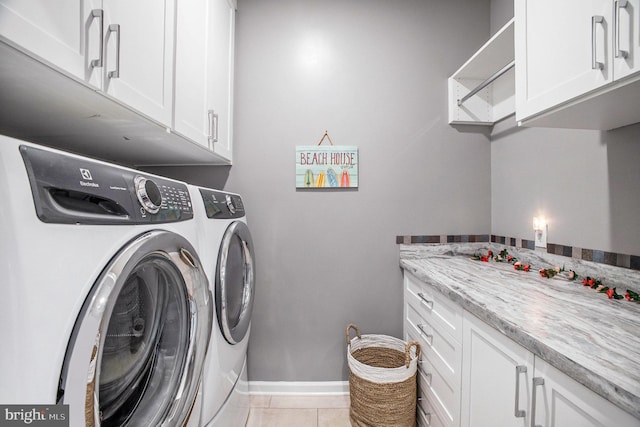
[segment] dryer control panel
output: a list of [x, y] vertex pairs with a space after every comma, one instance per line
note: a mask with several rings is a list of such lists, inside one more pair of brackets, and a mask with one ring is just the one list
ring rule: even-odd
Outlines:
[[193, 219], [192, 203], [185, 183], [102, 162], [92, 159], [52, 150], [41, 149], [28, 146], [21, 146], [20, 150], [27, 169], [37, 214], [43, 222], [53, 223], [104, 224], [137, 224], [164, 223]]
[[231, 219], [240, 218], [245, 216], [245, 209], [241, 198], [238, 194], [227, 193], [220, 191], [200, 188], [200, 193], [203, 199], [206, 213], [208, 218], [213, 219]]

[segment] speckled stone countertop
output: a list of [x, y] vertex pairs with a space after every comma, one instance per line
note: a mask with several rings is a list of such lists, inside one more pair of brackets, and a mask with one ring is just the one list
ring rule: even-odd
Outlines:
[[434, 287], [447, 297], [533, 353], [603, 397], [640, 419], [640, 303], [610, 299], [578, 281], [569, 281], [564, 274], [551, 279], [541, 277], [537, 270], [559, 266], [576, 271], [579, 275], [599, 278], [608, 287], [617, 287], [617, 293], [624, 295], [627, 288], [638, 291], [640, 287], [640, 272], [534, 251], [506, 247], [510, 254], [531, 265], [531, 272], [515, 271], [510, 263], [475, 261], [470, 257], [476, 253], [486, 254], [488, 248], [497, 254], [504, 246], [491, 243], [463, 243], [432, 245], [400, 245], [400, 266]]

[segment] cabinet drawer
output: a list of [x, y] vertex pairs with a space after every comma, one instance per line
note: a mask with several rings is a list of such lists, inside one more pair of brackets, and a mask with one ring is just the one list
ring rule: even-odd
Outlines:
[[451, 384], [459, 384], [460, 378], [461, 354], [461, 348], [460, 344], [451, 341], [442, 335], [439, 328], [435, 327], [423, 319], [410, 304], [406, 304], [407, 316], [405, 322], [405, 330], [408, 335], [416, 337], [421, 346], [422, 358], [428, 359], [435, 369], [439, 371], [443, 378]]
[[[435, 410], [439, 419], [445, 421], [447, 425], [458, 425], [457, 421], [459, 412], [459, 405], [460, 401], [459, 394], [460, 383], [452, 382], [450, 378], [445, 378], [439, 370], [435, 368], [430, 360], [423, 353], [419, 361], [417, 378], [418, 386], [418, 397], [429, 401], [430, 406]], [[417, 337], [410, 333], [406, 333], [406, 339], [420, 341]]]
[[418, 381], [418, 396], [428, 400], [437, 414], [439, 418], [446, 422], [447, 425], [453, 425], [459, 411], [459, 393], [456, 392], [459, 386], [452, 386], [430, 362], [428, 359], [424, 358], [420, 366], [417, 377]]
[[451, 427], [450, 425], [442, 421], [434, 410], [430, 402], [426, 399], [422, 399], [417, 402], [417, 425], [421, 427]]
[[405, 272], [405, 302], [413, 305], [424, 318], [441, 329], [441, 333], [450, 335], [453, 339], [459, 343], [462, 339], [462, 309], [448, 300], [431, 286], [421, 281], [417, 278], [409, 273]]

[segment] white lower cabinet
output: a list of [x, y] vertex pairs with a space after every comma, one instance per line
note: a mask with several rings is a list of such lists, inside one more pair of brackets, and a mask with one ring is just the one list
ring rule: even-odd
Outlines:
[[536, 414], [530, 425], [546, 427], [562, 427], [566, 426], [587, 427], [636, 427], [640, 426], [640, 421], [590, 390], [536, 356], [532, 390], [532, 415]]
[[471, 314], [465, 312], [463, 327], [463, 357], [461, 417], [463, 426], [485, 426], [524, 427], [529, 426], [530, 415], [529, 410], [531, 398], [530, 385], [534, 369], [534, 355], [511, 340], [505, 337]]
[[424, 426], [436, 426], [451, 427], [460, 425], [460, 400], [462, 357], [462, 309], [448, 300], [411, 274], [405, 273], [404, 333], [406, 340], [416, 340], [421, 344], [421, 351], [418, 378], [418, 424]]
[[405, 271], [404, 278], [404, 339], [420, 341], [422, 351], [418, 374], [418, 401], [417, 420], [419, 426], [472, 427], [640, 427], [640, 421], [552, 366], [472, 314], [453, 303], [431, 286]]

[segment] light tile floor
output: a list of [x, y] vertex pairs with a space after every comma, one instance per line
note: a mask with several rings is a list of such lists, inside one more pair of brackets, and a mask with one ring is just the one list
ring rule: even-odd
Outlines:
[[251, 408], [246, 427], [351, 427], [349, 419], [349, 395], [315, 396], [269, 396], [253, 395], [251, 399]]

